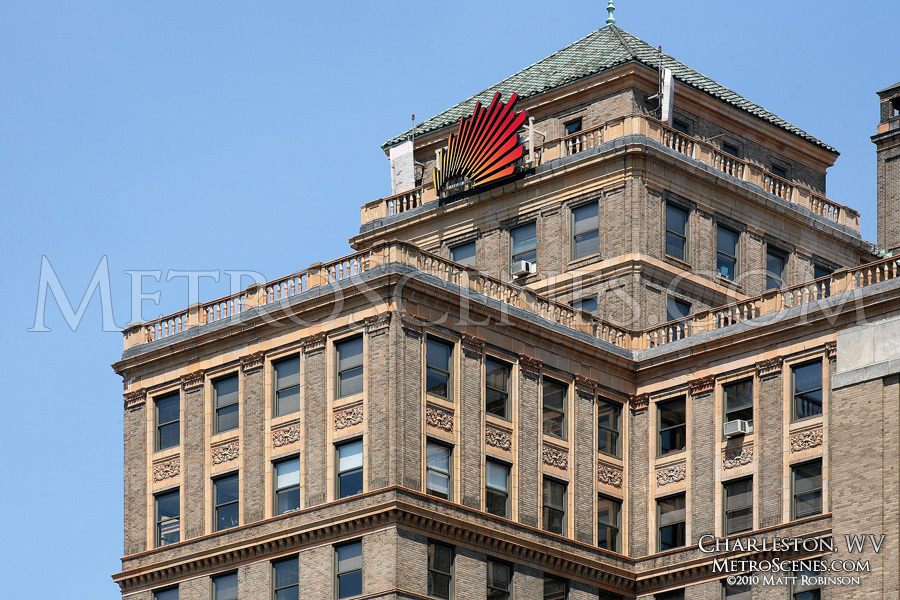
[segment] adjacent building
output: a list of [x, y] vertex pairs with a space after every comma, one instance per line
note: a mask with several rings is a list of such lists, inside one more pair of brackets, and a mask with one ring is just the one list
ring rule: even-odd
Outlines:
[[[125, 509], [123, 570], [113, 576], [126, 600], [349, 598], [490, 600], [896, 598], [900, 588], [900, 265], [891, 252], [900, 246], [900, 83], [878, 93], [878, 247], [860, 238], [859, 213], [826, 197], [826, 171], [838, 156], [837, 150], [617, 27], [612, 16], [605, 27], [385, 143], [395, 194], [363, 205], [352, 254], [126, 330], [124, 355], [113, 367], [125, 381]], [[717, 570], [717, 560], [769, 561], [775, 558], [868, 561], [868, 572], [826, 574], [859, 576], [859, 583], [823, 585], [784, 578], [764, 584]], [[885, 534], [879, 550], [849, 553], [843, 535]], [[774, 549], [762, 540], [803, 537], [809, 543]]]

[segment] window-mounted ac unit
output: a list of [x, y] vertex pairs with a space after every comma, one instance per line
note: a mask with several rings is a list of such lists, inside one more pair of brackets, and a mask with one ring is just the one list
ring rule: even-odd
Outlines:
[[729, 438], [741, 435], [746, 435], [752, 431], [752, 426], [747, 420], [732, 420], [734, 421], [729, 421], [724, 424], [724, 435]]
[[510, 267], [510, 272], [513, 277], [520, 277], [536, 273], [536, 263], [528, 261], [519, 260], [512, 263]]

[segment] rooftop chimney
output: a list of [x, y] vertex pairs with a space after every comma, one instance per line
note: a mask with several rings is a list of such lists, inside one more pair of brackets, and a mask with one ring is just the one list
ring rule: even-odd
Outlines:
[[880, 249], [897, 252], [900, 248], [900, 81], [893, 85], [878, 92], [880, 100], [880, 121], [875, 134], [871, 139], [876, 145], [877, 169], [877, 242]]

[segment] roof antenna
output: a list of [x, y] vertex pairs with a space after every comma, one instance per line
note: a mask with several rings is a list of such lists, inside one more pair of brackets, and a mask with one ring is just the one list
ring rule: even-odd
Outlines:
[[616, 19], [614, 18], [614, 14], [615, 8], [613, 0], [609, 0], [607, 5], [608, 17], [606, 21], [607, 25], [613, 25], [616, 23]]

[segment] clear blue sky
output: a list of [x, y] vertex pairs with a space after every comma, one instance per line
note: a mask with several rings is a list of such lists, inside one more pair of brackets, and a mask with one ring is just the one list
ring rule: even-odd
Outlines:
[[[606, 1], [436, 2], [48, 2], [29, 0], [0, 3], [0, 190], [3, 209], [2, 251], [8, 270], [2, 280], [3, 421], [0, 511], [6, 518], [0, 565], [5, 597], [117, 598], [119, 592], [108, 576], [119, 569], [122, 546], [122, 382], [108, 366], [121, 354], [121, 334], [101, 331], [99, 298], [94, 297], [78, 330], [71, 332], [52, 299], [47, 306], [47, 333], [27, 333], [34, 321], [41, 257], [47, 255], [76, 306], [101, 257], [108, 256], [116, 320], [121, 327], [132, 319], [127, 270], [257, 270], [270, 279], [349, 252], [346, 240], [359, 226], [359, 205], [389, 193], [389, 169], [379, 144], [408, 127], [410, 112], [426, 118], [604, 25]], [[862, 210], [864, 237], [874, 241], [874, 131], [878, 114], [875, 91], [900, 80], [895, 44], [900, 7], [895, 0], [856, 3], [811, 1], [691, 2], [618, 0], [618, 25], [839, 149], [843, 153], [829, 175], [828, 197]], [[160, 306], [144, 302], [144, 320], [182, 308], [188, 304], [186, 279], [145, 281], [146, 291], [161, 291]], [[203, 301], [228, 293], [227, 280], [200, 286]]]

